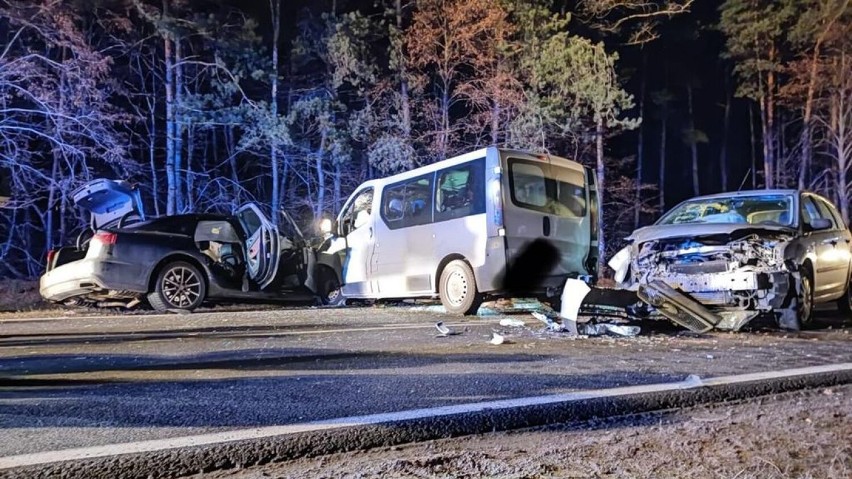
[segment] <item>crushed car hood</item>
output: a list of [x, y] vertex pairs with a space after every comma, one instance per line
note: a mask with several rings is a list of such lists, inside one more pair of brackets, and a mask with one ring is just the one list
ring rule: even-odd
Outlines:
[[689, 224], [653, 225], [635, 230], [627, 239], [637, 243], [653, 240], [684, 237], [699, 237], [721, 235], [731, 235], [738, 233], [744, 236], [749, 233], [770, 232], [774, 233], [789, 232], [793, 229], [785, 226], [778, 226], [762, 224], [756, 225], [737, 223], [693, 223]]
[[91, 214], [91, 225], [93, 229], [103, 228], [117, 224], [122, 217], [133, 214], [138, 215], [140, 219], [145, 220], [144, 212], [140, 192], [121, 180], [97, 179], [87, 183], [73, 191], [71, 196], [75, 204]]

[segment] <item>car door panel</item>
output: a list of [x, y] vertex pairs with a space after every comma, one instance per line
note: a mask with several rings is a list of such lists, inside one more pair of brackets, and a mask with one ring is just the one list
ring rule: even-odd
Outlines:
[[244, 230], [247, 238], [245, 246], [247, 271], [249, 277], [262, 289], [268, 288], [276, 277], [280, 256], [278, 231], [254, 203], [249, 203], [238, 209], [237, 216]]
[[343, 284], [342, 290], [345, 296], [352, 297], [367, 297], [373, 292], [369, 271], [375, 243], [374, 219], [372, 214], [373, 188], [368, 188], [353, 195], [352, 201], [344, 207], [338, 220], [339, 233], [346, 241], [342, 272]]

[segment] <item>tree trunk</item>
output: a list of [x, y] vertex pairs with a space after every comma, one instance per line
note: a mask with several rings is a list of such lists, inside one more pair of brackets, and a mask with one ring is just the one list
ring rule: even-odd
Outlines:
[[326, 176], [323, 163], [323, 153], [325, 150], [327, 138], [327, 132], [324, 128], [321, 134], [320, 144], [315, 155], [316, 156], [315, 165], [317, 177], [317, 202], [314, 213], [314, 219], [317, 220], [321, 218], [324, 208], [326, 185], [325, 187]]
[[[399, 65], [400, 87], [400, 96], [402, 125], [403, 135], [406, 140], [410, 140], [411, 124], [410, 104], [409, 95], [409, 87], [406, 68], [404, 51], [400, 51], [397, 60]], [[403, 14], [401, 0], [396, 0], [395, 5], [396, 22], [397, 32], [401, 33], [403, 30]]]
[[441, 100], [441, 131], [440, 135], [438, 156], [437, 161], [445, 160], [447, 156], [449, 137], [449, 86], [445, 81], [442, 91]]
[[335, 169], [333, 189], [333, 198], [332, 213], [339, 211], [341, 204], [341, 192], [342, 170], [341, 165], [338, 161], [335, 165]]
[[666, 153], [668, 114], [668, 109], [666, 105], [663, 105], [661, 115], [661, 131], [659, 157], [659, 209], [661, 213], [665, 211], [665, 183], [666, 177], [665, 173], [666, 167]]
[[[156, 158], [157, 124], [156, 109], [157, 75], [151, 75], [152, 79], [151, 88], [151, 95], [145, 100], [148, 108], [148, 153], [152, 184], [152, 199], [155, 216], [160, 216], [160, 210], [159, 189]], [[138, 66], [140, 77], [144, 83], [144, 76], [142, 72], [141, 62]], [[156, 64], [156, 53], [152, 53], [152, 65]]]
[[230, 168], [231, 176], [231, 180], [233, 191], [233, 197], [234, 207], [238, 206], [241, 201], [242, 193], [235, 155], [235, 143], [233, 126], [226, 126], [224, 131], [226, 144], [226, 151]]
[[492, 104], [491, 115], [491, 144], [497, 146], [499, 141], [499, 127], [500, 105], [497, 100], [493, 100]]
[[694, 90], [693, 85], [689, 84], [687, 86], [687, 93], [690, 136], [689, 143], [691, 153], [692, 165], [693, 196], [697, 196], [700, 194], [699, 173], [699, 167], [697, 145], [698, 144], [694, 116], [693, 100]]
[[596, 164], [597, 186], [598, 197], [600, 205], [597, 228], [599, 232], [598, 239], [598, 262], [597, 269], [599, 277], [601, 277], [606, 263], [606, 252], [604, 226], [605, 200], [604, 194], [606, 190], [603, 142], [604, 129], [603, 122], [603, 118], [599, 117], [596, 122]]
[[[165, 164], [167, 183], [167, 199], [166, 214], [171, 215], [175, 214], [176, 208], [176, 185], [175, 164], [174, 141], [175, 135], [174, 114], [174, 78], [172, 44], [170, 33], [165, 33], [163, 38], [164, 42], [165, 82], [166, 108], [166, 157]], [[163, 16], [168, 16], [168, 0], [163, 0]]]
[[54, 205], [56, 201], [57, 183], [59, 172], [59, 157], [60, 153], [57, 151], [53, 151], [53, 157], [52, 170], [49, 189], [44, 233], [45, 237], [45, 244], [46, 250], [52, 249], [54, 245], [53, 241]]
[[767, 109], [767, 100], [765, 97], [760, 99], [760, 111], [761, 123], [762, 143], [764, 166], [764, 188], [769, 189], [773, 187], [774, 174], [772, 157], [771, 153], [770, 136], [768, 124], [769, 124]]
[[[765, 160], [769, 166], [769, 172], [766, 185], [767, 189], [774, 188], [776, 184], [774, 179], [777, 174], [777, 161], [776, 148], [777, 132], [775, 114], [775, 88], [776, 80], [774, 70], [769, 69], [767, 80], [767, 88], [766, 99], [767, 103], [766, 112], [766, 124], [765, 131], [767, 135], [764, 140], [768, 154]], [[774, 63], [776, 56], [776, 50], [773, 46], [770, 50], [770, 54], [769, 58], [770, 64]]]
[[847, 74], [848, 68], [848, 59], [845, 52], [841, 52], [838, 73], [840, 84], [832, 94], [829, 127], [837, 163], [837, 195], [842, 217], [847, 226], [850, 224], [850, 194], [852, 187], [849, 176], [849, 172], [852, 161], [852, 83], [851, 76]]
[[187, 130], [186, 153], [185, 169], [184, 174], [185, 182], [186, 186], [184, 200], [185, 212], [190, 212], [194, 211], [194, 177], [191, 163], [194, 155], [194, 138], [195, 128], [190, 126]]
[[727, 155], [729, 131], [732, 94], [730, 87], [730, 82], [726, 74], [725, 83], [725, 92], [726, 98], [723, 117], [722, 138], [720, 149], [720, 156], [719, 161], [721, 173], [721, 191], [728, 191], [728, 166]]
[[750, 171], [752, 183], [752, 189], [757, 189], [756, 170], [756, 142], [754, 122], [754, 105], [750, 101], [749, 106], [749, 123], [751, 155], [751, 166]]
[[647, 72], [647, 51], [643, 49], [642, 60], [642, 73], [640, 86], [639, 105], [638, 103], [640, 123], [638, 132], [636, 162], [636, 200], [634, 214], [634, 229], [639, 227], [641, 213], [644, 152], [644, 119]]
[[[273, 33], [272, 60], [271, 97], [270, 101], [271, 115], [274, 122], [278, 122], [278, 97], [279, 53], [280, 23], [280, 0], [270, 0], [270, 7], [272, 18]], [[279, 174], [277, 137], [272, 136], [270, 143], [270, 166], [272, 174], [272, 189], [270, 206], [272, 211], [272, 222], [276, 227], [278, 224], [280, 205], [280, 181]]]
[[183, 74], [181, 38], [177, 37], [174, 44], [174, 68], [175, 72], [174, 81], [174, 99], [175, 105], [174, 110], [174, 160], [175, 182], [175, 207], [178, 213], [186, 213], [185, 197], [184, 193], [187, 187], [185, 179], [183, 152], [183, 138], [185, 126], [183, 119], [184, 114], [183, 110], [182, 101], [184, 87], [183, 82]]

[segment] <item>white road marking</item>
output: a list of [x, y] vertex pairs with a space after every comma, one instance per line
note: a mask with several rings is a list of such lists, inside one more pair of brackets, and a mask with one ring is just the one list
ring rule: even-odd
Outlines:
[[73, 460], [88, 459], [118, 455], [150, 452], [280, 436], [306, 432], [312, 432], [357, 426], [363, 426], [407, 420], [431, 418], [500, 409], [506, 409], [564, 402], [573, 402], [591, 399], [670, 391], [701, 387], [738, 384], [759, 380], [787, 378], [813, 374], [852, 371], [852, 362], [784, 370], [718, 377], [699, 381], [693, 378], [678, 382], [580, 391], [562, 394], [473, 403], [378, 414], [338, 418], [306, 423], [245, 429], [199, 435], [52, 451], [4, 457], [0, 458], [0, 470], [4, 469]]

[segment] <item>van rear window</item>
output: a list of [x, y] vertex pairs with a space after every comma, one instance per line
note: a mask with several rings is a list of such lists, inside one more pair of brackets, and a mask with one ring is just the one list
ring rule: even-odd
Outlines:
[[508, 160], [510, 188], [512, 203], [520, 207], [562, 217], [584, 217], [586, 213], [586, 197], [584, 176], [583, 172], [550, 164], [511, 158]]

